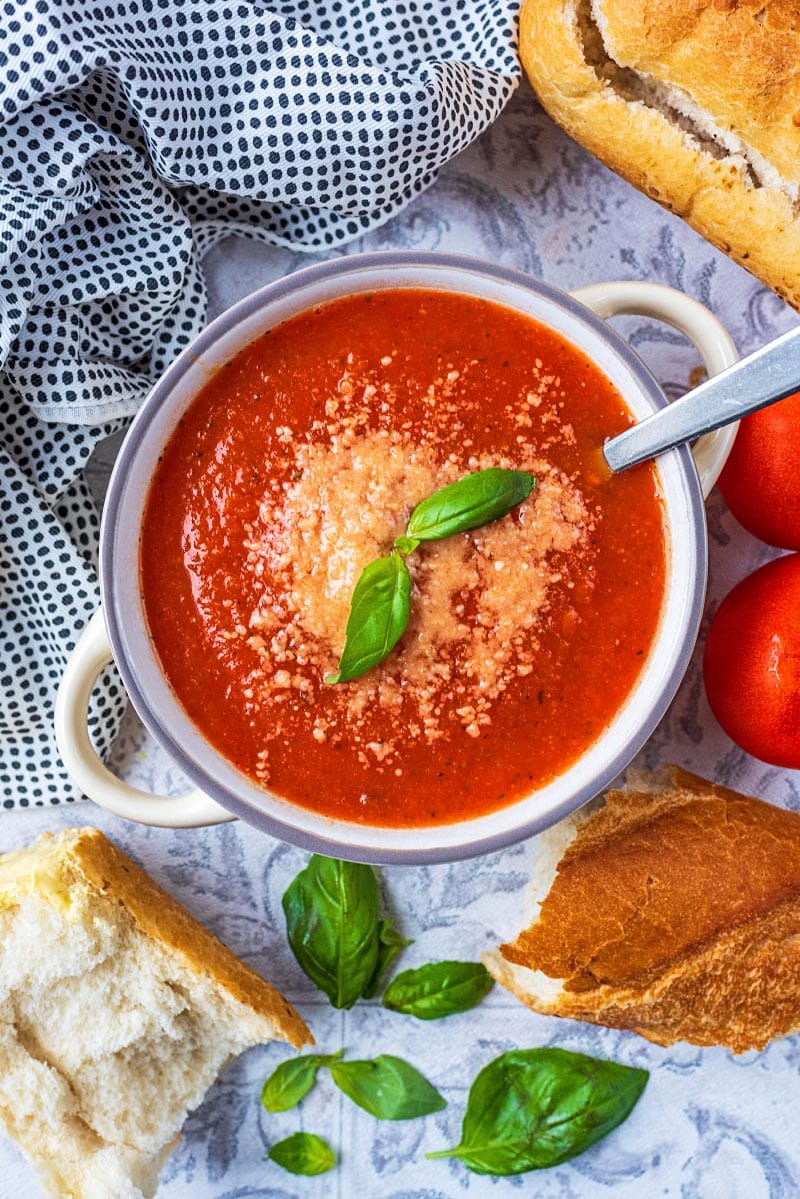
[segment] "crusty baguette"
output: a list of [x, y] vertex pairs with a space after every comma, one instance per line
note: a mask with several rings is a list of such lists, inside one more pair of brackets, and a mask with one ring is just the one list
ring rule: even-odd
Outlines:
[[604, 807], [576, 816], [551, 831], [544, 875], [538, 879], [532, 925], [484, 960], [495, 978], [536, 1011], [632, 1030], [663, 1046], [682, 1039], [700, 1045], [724, 1044], [737, 1052], [764, 1047], [770, 1039], [800, 1029], [800, 815], [727, 790], [674, 767], [643, 783], [607, 795]]
[[277, 1037], [297, 1047], [312, 1039], [304, 1022], [283, 997], [232, 953], [96, 829], [86, 828], [40, 838], [32, 847], [0, 858], [0, 1122], [37, 1167], [45, 1194], [64, 1199], [147, 1199], [154, 1194], [159, 1170], [179, 1139], [179, 1128], [228, 1060], [252, 1046]]
[[676, 214], [800, 309], [800, 215], [797, 208], [800, 171], [800, 14], [796, 0], [523, 0], [520, 21], [520, 52], [525, 70], [544, 107], [575, 139], [627, 180]]

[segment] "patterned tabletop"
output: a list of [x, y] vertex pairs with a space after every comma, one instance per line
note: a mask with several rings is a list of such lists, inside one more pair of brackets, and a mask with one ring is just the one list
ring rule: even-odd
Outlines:
[[[796, 1115], [800, 1101], [800, 1049], [795, 1038], [773, 1044], [765, 1053], [734, 1056], [720, 1049], [658, 1048], [633, 1035], [535, 1016], [497, 986], [477, 1009], [435, 1025], [388, 1012], [376, 1000], [362, 1001], [349, 1012], [334, 1011], [299, 971], [285, 940], [280, 897], [307, 855], [238, 823], [207, 830], [173, 832], [128, 825], [84, 803], [71, 807], [13, 812], [3, 821], [3, 848], [17, 847], [45, 829], [90, 822], [104, 829], [242, 956], [284, 990], [305, 1016], [324, 1052], [346, 1045], [351, 1057], [394, 1053], [419, 1066], [448, 1099], [446, 1110], [421, 1120], [382, 1124], [355, 1107], [329, 1084], [319, 1085], [300, 1109], [269, 1117], [258, 1104], [261, 1082], [288, 1051], [278, 1044], [255, 1050], [230, 1067], [186, 1126], [183, 1143], [165, 1169], [158, 1199], [291, 1199], [313, 1196], [419, 1199], [522, 1195], [545, 1199], [679, 1199], [781, 1199], [800, 1196], [800, 1151]], [[528, 89], [522, 88], [494, 127], [443, 171], [437, 183], [390, 223], [348, 247], [348, 252], [403, 247], [456, 250], [526, 270], [564, 289], [613, 278], [647, 279], [677, 287], [705, 303], [725, 322], [743, 353], [793, 325], [796, 318], [778, 299], [689, 230], [593, 161], [545, 118]], [[510, 1180], [472, 1175], [455, 1161], [426, 1162], [424, 1152], [456, 1143], [468, 1085], [482, 1066], [508, 1048], [558, 1045], [648, 1068], [652, 1075], [642, 1100], [624, 1126], [580, 1157], [560, 1167]], [[413, 944], [403, 955], [404, 968], [444, 956], [470, 958], [518, 930], [522, 896], [537, 849], [533, 840], [492, 856], [453, 865], [381, 870], [386, 905]], [[706, 705], [696, 655], [677, 699], [640, 758], [648, 766], [671, 760], [782, 805], [800, 809], [800, 775], [765, 767], [737, 750], [717, 726]], [[257, 287], [319, 258], [231, 239], [215, 247], [206, 259], [214, 314]], [[770, 554], [736, 525], [715, 493], [708, 504], [712, 566], [707, 617], [732, 585]], [[680, 394], [698, 360], [696, 352], [671, 329], [628, 317], [618, 325], [672, 395]], [[114, 768], [143, 787], [181, 791], [182, 778], [129, 715], [114, 752]], [[268, 1146], [300, 1127], [323, 1134], [342, 1156], [336, 1171], [317, 1179], [295, 1178], [265, 1159]], [[5, 1140], [0, 1145], [1, 1199], [34, 1199], [38, 1192], [31, 1170]], [[92, 482], [101, 493], [115, 445], [105, 445], [90, 465]]]

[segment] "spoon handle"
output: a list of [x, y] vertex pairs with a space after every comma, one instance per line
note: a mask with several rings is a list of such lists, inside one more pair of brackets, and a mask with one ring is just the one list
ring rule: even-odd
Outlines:
[[743, 417], [800, 390], [800, 326], [779, 337], [689, 392], [673, 403], [608, 441], [604, 447], [604, 456], [612, 471], [618, 472]]

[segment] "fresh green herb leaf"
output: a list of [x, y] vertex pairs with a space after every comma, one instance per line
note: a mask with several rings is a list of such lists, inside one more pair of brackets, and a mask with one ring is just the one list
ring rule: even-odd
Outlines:
[[377, 964], [372, 978], [362, 993], [364, 998], [371, 998], [378, 993], [384, 976], [392, 963], [403, 949], [414, 942], [402, 937], [389, 919], [380, 920], [378, 933], [379, 941]]
[[404, 555], [408, 555], [416, 550], [421, 542], [417, 539], [403, 535], [395, 539], [394, 547], [400, 553]]
[[446, 1106], [446, 1101], [424, 1076], [402, 1059], [389, 1055], [381, 1055], [373, 1060], [341, 1061], [331, 1065], [331, 1074], [335, 1084], [359, 1106], [378, 1119], [399, 1120], [420, 1117], [442, 1109]]
[[326, 994], [336, 1008], [349, 1008], [355, 1003], [374, 976], [379, 954], [379, 897], [375, 874], [370, 866], [313, 855], [306, 868], [297, 875], [282, 897], [289, 943], [300, 966], [310, 979]]
[[328, 1143], [316, 1134], [304, 1132], [297, 1132], [272, 1146], [268, 1152], [269, 1158], [288, 1172], [298, 1175], [314, 1176], [327, 1172], [336, 1164], [336, 1155]]
[[418, 541], [436, 540], [485, 525], [503, 517], [528, 497], [537, 480], [528, 472], [498, 468], [491, 468], [470, 474], [434, 493], [415, 507], [408, 522], [407, 536]]
[[427, 1154], [427, 1158], [458, 1157], [473, 1173], [511, 1175], [557, 1165], [583, 1152], [627, 1118], [640, 1096], [649, 1077], [647, 1071], [555, 1048], [510, 1051], [495, 1059], [478, 1074], [470, 1089], [460, 1144], [454, 1148]]
[[383, 1007], [425, 1020], [437, 1019], [468, 1010], [481, 1001], [493, 985], [493, 979], [482, 964], [456, 961], [441, 961], [402, 972], [393, 979], [383, 997]]
[[325, 683], [334, 684], [348, 681], [364, 673], [385, 659], [404, 632], [409, 620], [411, 588], [411, 578], [400, 552], [394, 551], [386, 557], [379, 558], [365, 567], [354, 589], [345, 634], [345, 644], [336, 673], [325, 677]]
[[261, 1102], [266, 1110], [274, 1113], [286, 1111], [297, 1105], [311, 1089], [315, 1081], [318, 1069], [339, 1060], [344, 1052], [340, 1049], [337, 1053], [330, 1055], [313, 1054], [292, 1058], [280, 1064], [267, 1079], [262, 1089]]

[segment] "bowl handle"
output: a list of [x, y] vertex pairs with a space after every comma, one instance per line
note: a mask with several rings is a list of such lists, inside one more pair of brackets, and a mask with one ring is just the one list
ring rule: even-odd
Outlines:
[[[662, 285], [633, 281], [621, 281], [592, 285], [572, 291], [571, 295], [604, 319], [617, 315], [639, 315], [663, 321], [685, 334], [701, 353], [709, 377], [736, 363], [739, 356], [730, 334], [721, 323], [705, 306], [674, 289]], [[703, 436], [694, 444], [693, 453], [704, 494], [706, 498], [716, 482], [730, 451], [738, 429], [738, 422]]]
[[119, 779], [103, 765], [89, 737], [87, 720], [90, 697], [98, 675], [113, 659], [102, 609], [97, 610], [82, 633], [69, 659], [59, 687], [55, 709], [55, 733], [61, 755], [68, 772], [84, 793], [97, 804], [118, 816], [152, 826], [180, 828], [217, 824], [235, 819], [233, 815], [199, 790], [178, 796], [157, 796], [135, 788]]

